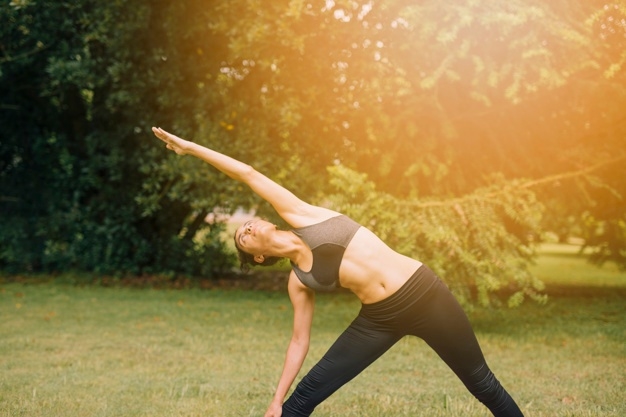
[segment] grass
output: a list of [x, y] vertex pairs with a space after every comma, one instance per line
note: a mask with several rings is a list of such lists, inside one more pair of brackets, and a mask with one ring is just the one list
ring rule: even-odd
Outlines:
[[[125, 288], [82, 287], [51, 282], [38, 284], [3, 283], [0, 287], [0, 417], [9, 416], [263, 416], [281, 370], [285, 349], [290, 335], [291, 315], [288, 298], [285, 293], [235, 290], [140, 290]], [[596, 268], [578, 257], [545, 248], [534, 271], [547, 282], [551, 298], [546, 306], [528, 303], [515, 310], [475, 309], [470, 316], [490, 366], [521, 406], [527, 416], [626, 416], [623, 394], [626, 390], [626, 275], [610, 267]], [[416, 338], [405, 338], [370, 368], [320, 406], [314, 414], [321, 417], [373, 416], [489, 416], [488, 412], [468, 394], [463, 386], [425, 344]], [[359, 301], [348, 294], [318, 296], [311, 349], [304, 368], [308, 369], [359, 311]]]
[[541, 279], [547, 283], [554, 286], [559, 286], [592, 288], [605, 287], [603, 288], [620, 287], [626, 287], [626, 272], [620, 271], [615, 264], [608, 263], [599, 268], [595, 268], [586, 261], [585, 256], [579, 253], [579, 246], [574, 245], [554, 244], [542, 244], [540, 248], [541, 257], [533, 272]]

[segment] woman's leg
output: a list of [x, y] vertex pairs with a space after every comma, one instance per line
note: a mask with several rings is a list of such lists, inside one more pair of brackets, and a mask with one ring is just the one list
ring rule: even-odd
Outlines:
[[400, 337], [359, 315], [354, 321], [342, 334], [323, 357], [300, 382], [288, 400], [284, 403], [282, 417], [294, 417], [309, 416], [318, 405], [346, 383], [352, 379], [384, 353], [398, 341]]
[[503, 417], [513, 416], [518, 417], [523, 415], [515, 402], [495, 377], [487, 365], [468, 318], [457, 301], [444, 284], [440, 282], [431, 289], [432, 293], [428, 299], [426, 309], [421, 311], [427, 316], [416, 335], [425, 340], [456, 374], [475, 397], [489, 408], [494, 416]]

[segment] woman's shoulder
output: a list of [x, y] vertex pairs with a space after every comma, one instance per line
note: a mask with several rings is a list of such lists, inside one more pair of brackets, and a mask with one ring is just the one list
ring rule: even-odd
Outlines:
[[342, 213], [323, 207], [311, 205], [306, 205], [309, 207], [305, 207], [293, 213], [287, 214], [283, 216], [285, 221], [290, 224], [293, 228], [301, 228], [317, 224], [338, 216], [342, 216]]

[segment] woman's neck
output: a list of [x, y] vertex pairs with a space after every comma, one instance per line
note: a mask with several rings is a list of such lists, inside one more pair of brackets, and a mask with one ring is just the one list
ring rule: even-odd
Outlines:
[[309, 249], [307, 245], [297, 236], [293, 232], [289, 231], [277, 230], [274, 238], [272, 242], [272, 246], [268, 248], [266, 256], [271, 256], [284, 257], [297, 264], [300, 259], [304, 256]]

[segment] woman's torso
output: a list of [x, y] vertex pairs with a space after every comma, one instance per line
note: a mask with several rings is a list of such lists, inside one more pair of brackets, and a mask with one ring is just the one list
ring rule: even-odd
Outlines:
[[[398, 290], [417, 269], [421, 266], [420, 262], [395, 252], [373, 233], [366, 228], [357, 226], [357, 230], [345, 248], [339, 267], [339, 284], [355, 293], [364, 304], [370, 304], [386, 298]], [[301, 271], [311, 271], [315, 259], [312, 251], [309, 248], [300, 260], [296, 268]]]
[[363, 304], [370, 304], [384, 299], [396, 292], [413, 274], [422, 264], [418, 261], [398, 253], [390, 248], [379, 238], [365, 227], [361, 227], [347, 247], [342, 260], [339, 273], [341, 286], [348, 288], [356, 294]]

